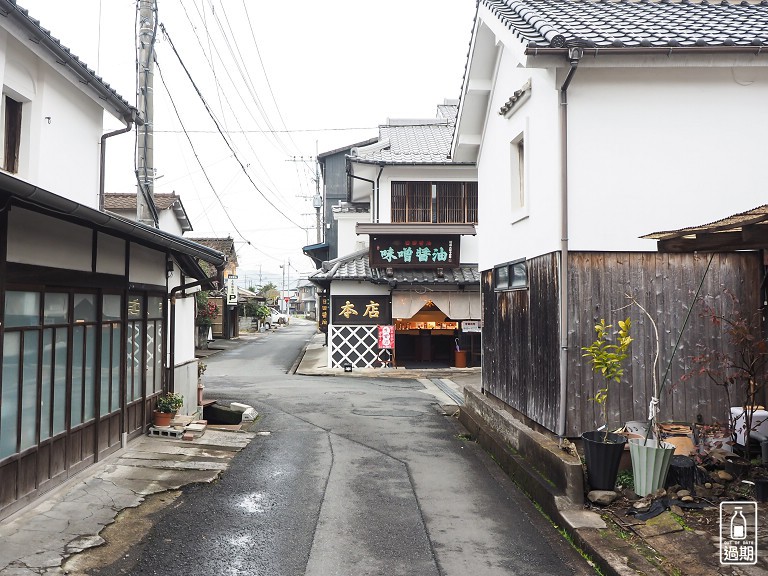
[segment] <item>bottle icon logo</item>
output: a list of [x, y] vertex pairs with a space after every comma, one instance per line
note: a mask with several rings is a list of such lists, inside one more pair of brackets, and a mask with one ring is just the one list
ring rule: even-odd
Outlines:
[[747, 536], [747, 523], [742, 511], [742, 507], [735, 507], [733, 515], [730, 521], [730, 538], [736, 540], [744, 540]]
[[720, 503], [720, 565], [756, 565], [758, 555], [757, 528], [757, 518], [758, 514], [757, 503], [753, 501], [732, 501]]

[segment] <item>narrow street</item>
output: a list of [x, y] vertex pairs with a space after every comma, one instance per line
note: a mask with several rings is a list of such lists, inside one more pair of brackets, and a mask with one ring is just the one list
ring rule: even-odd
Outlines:
[[389, 575], [579, 575], [595, 573], [479, 447], [464, 437], [456, 419], [444, 412], [416, 379], [294, 376], [287, 373], [315, 326], [297, 322], [208, 359], [205, 396], [225, 402], [235, 400], [253, 405], [261, 415], [251, 430], [260, 433], [233, 461], [218, 483], [188, 487], [172, 506], [157, 515], [157, 521], [140, 546], [110, 566], [98, 570], [98, 574], [206, 573], [214, 574], [313, 575], [317, 576], [374, 574]]

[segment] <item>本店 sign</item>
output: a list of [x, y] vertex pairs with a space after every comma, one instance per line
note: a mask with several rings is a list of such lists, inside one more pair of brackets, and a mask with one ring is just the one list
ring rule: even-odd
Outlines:
[[382, 268], [391, 267], [431, 268], [458, 267], [460, 260], [459, 248], [460, 244], [460, 235], [438, 235], [434, 236], [416, 235], [407, 237], [387, 235], [371, 235], [369, 260], [372, 267]]
[[331, 316], [333, 325], [391, 325], [391, 301], [389, 295], [376, 295], [374, 296], [332, 296]]
[[318, 327], [321, 332], [327, 332], [330, 318], [330, 300], [328, 294], [322, 294], [318, 295], [319, 301]]

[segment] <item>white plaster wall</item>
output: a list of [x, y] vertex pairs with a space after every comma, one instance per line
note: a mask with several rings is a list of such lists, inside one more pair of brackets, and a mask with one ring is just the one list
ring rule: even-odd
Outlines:
[[768, 123], [768, 70], [764, 68], [738, 69], [724, 68], [606, 69], [580, 68], [569, 91], [569, 162], [570, 248], [574, 250], [656, 250], [655, 242], [637, 238], [646, 233], [706, 223], [765, 203], [768, 174], [764, 136]]
[[175, 332], [175, 348], [174, 346], [175, 357], [174, 361], [177, 366], [195, 358], [194, 352], [195, 336], [196, 328], [194, 324], [194, 304], [195, 300], [194, 296], [189, 296], [185, 298], [177, 297], [176, 301]]
[[151, 284], [161, 286], [166, 286], [166, 257], [165, 253], [150, 249], [134, 243], [132, 243], [130, 249], [130, 266], [129, 281], [135, 283], [140, 283]]
[[357, 236], [355, 229], [357, 223], [366, 223], [371, 221], [371, 217], [370, 213], [351, 212], [334, 213], [334, 217], [337, 221], [338, 225], [338, 256], [342, 257], [368, 246], [368, 242], [369, 238], [367, 234]]
[[82, 227], [26, 210], [14, 207], [9, 213], [7, 260], [11, 262], [83, 271], [91, 271], [92, 234], [90, 229]]
[[[532, 70], [516, 67], [516, 56], [513, 51], [505, 49], [502, 54], [478, 159], [479, 216], [480, 228], [479, 270], [488, 269], [501, 262], [531, 257], [559, 249], [559, 194], [558, 103], [554, 74], [546, 70]], [[523, 208], [513, 209], [512, 188], [511, 144], [522, 135], [524, 142], [524, 176], [525, 204]], [[510, 117], [499, 116], [498, 111], [514, 92], [521, 89], [529, 80], [531, 84], [531, 96], [515, 109]]]
[[[159, 212], [159, 229], [173, 234], [178, 236], [182, 236], [183, 232], [177, 218], [172, 210], [163, 210]], [[132, 219], [136, 220], [135, 213]]]
[[363, 281], [334, 281], [331, 286], [331, 296], [335, 296], [348, 295], [352, 296], [365, 295], [382, 295], [390, 293], [389, 287], [385, 285], [378, 285]]
[[103, 108], [15, 39], [3, 32], [3, 41], [0, 45], [3, 49], [3, 90], [24, 103], [22, 114], [22, 133], [18, 177], [57, 194], [94, 208], [98, 207], [99, 161], [99, 140], [102, 132]]
[[[761, 138], [768, 121], [768, 70], [759, 67], [725, 66], [702, 67], [695, 59], [668, 63], [662, 61], [583, 59], [568, 90], [569, 248], [573, 250], [655, 251], [655, 242], [638, 239], [642, 234], [709, 222], [765, 203], [764, 184], [768, 175]], [[498, 263], [545, 254], [560, 249], [560, 179], [558, 93], [566, 72], [562, 59], [556, 76], [552, 69], [528, 69], [517, 66], [517, 52], [505, 49], [498, 67], [478, 160], [481, 226], [487, 236], [481, 236], [480, 269], [487, 269]], [[510, 142], [522, 133], [525, 140], [526, 210], [511, 210]], [[532, 94], [507, 120], [497, 113], [502, 104], [530, 78]]]
[[126, 241], [116, 237], [98, 232], [97, 239], [97, 250], [96, 271], [100, 273], [114, 274], [123, 276], [125, 273], [125, 255]]

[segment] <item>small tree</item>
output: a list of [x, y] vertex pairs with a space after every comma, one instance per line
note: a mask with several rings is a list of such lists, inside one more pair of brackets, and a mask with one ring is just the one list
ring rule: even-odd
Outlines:
[[196, 292], [196, 309], [197, 307], [195, 322], [198, 326], [210, 326], [219, 313], [219, 308], [214, 301], [208, 298], [208, 292], [204, 291]]
[[609, 386], [612, 381], [620, 382], [624, 375], [624, 362], [628, 357], [628, 350], [632, 340], [630, 334], [631, 320], [629, 318], [618, 322], [619, 330], [614, 332], [615, 342], [611, 340], [611, 330], [614, 325], [606, 325], [605, 319], [601, 319], [599, 323], [594, 328], [598, 338], [589, 346], [581, 348], [585, 352], [582, 356], [588, 358], [593, 371], [603, 377], [604, 385], [597, 390], [593, 399], [601, 407], [606, 441], [608, 432], [607, 402], [609, 393]]
[[[703, 309], [701, 316], [711, 321], [714, 325], [723, 329], [723, 334], [727, 341], [724, 346], [708, 346], [704, 344], [697, 345], [701, 352], [691, 359], [697, 367], [683, 376], [684, 380], [700, 375], [706, 376], [711, 382], [723, 389], [729, 408], [729, 421], [735, 442], [736, 420], [730, 411], [737, 394], [741, 397], [745, 427], [745, 452], [747, 460], [751, 460], [749, 435], [753, 428], [753, 416], [758, 404], [758, 396], [765, 386], [768, 363], [768, 344], [762, 334], [762, 316], [760, 310], [748, 316], [742, 313], [738, 300], [734, 294], [727, 290], [723, 292], [728, 298], [718, 307], [709, 304], [705, 299], [701, 300]], [[724, 309], [730, 303], [730, 312]]]

